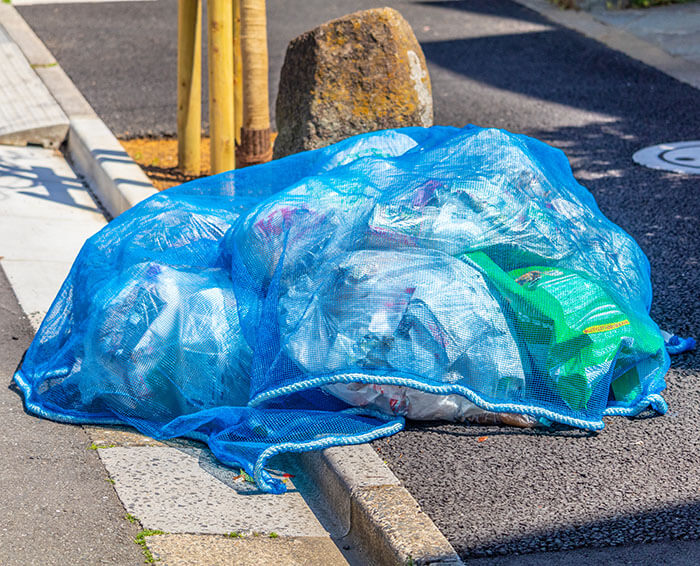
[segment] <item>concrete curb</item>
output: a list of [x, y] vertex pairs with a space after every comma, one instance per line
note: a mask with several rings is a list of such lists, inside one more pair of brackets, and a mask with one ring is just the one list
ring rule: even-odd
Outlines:
[[85, 178], [99, 200], [112, 217], [116, 217], [136, 204], [158, 192], [138, 164], [134, 162], [104, 123], [98, 118], [71, 118], [67, 147], [72, 163]]
[[41, 41], [13, 6], [0, 3], [0, 22], [17, 45], [70, 120], [68, 135], [67, 152], [72, 163], [78, 172], [84, 176], [94, 194], [111, 217], [115, 217], [134, 205], [157, 192], [148, 178], [138, 165], [132, 160], [109, 129], [102, 121]]
[[322, 493], [332, 510], [342, 522], [346, 530], [348, 538], [360, 546], [364, 554], [376, 565], [427, 565], [460, 566], [462, 562], [454, 549], [415, 500], [383, 462], [371, 446], [365, 444], [331, 448], [318, 452], [305, 453], [300, 456], [302, 464]]
[[559, 8], [547, 0], [514, 0], [518, 3], [544, 16], [551, 21], [573, 30], [598, 41], [611, 48], [661, 71], [678, 80], [694, 87], [700, 89], [700, 66], [690, 61], [671, 55], [659, 47], [620, 29], [601, 22], [588, 12], [571, 10], [566, 10]]

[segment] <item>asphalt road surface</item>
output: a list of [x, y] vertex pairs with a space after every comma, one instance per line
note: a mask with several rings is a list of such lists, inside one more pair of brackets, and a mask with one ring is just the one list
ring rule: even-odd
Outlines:
[[[630, 156], [642, 147], [663, 142], [698, 139], [700, 132], [700, 92], [634, 60], [550, 22], [513, 2], [495, 1], [382, 2], [397, 8], [413, 26], [428, 61], [434, 95], [436, 124], [495, 126], [533, 135], [566, 151], [577, 177], [594, 194], [603, 213], [634, 236], [650, 258], [655, 296], [651, 314], [661, 327], [686, 335], [700, 336], [700, 177], [649, 170], [634, 164]], [[513, 554], [588, 548], [570, 553], [548, 554], [546, 562], [631, 563], [637, 564], [700, 563], [700, 546], [693, 541], [700, 538], [700, 354], [677, 356], [667, 377], [670, 411], [666, 416], [631, 419], [611, 418], [600, 434], [561, 430], [545, 433], [446, 424], [410, 425], [405, 432], [373, 444], [463, 557], [511, 556], [477, 561], [482, 564], [534, 564], [545, 557], [513, 558]], [[20, 10], [98, 112], [118, 135], [175, 133], [175, 0], [157, 2], [26, 7]], [[334, 16], [375, 5], [366, 1], [268, 0], [272, 101], [286, 46], [292, 37]], [[623, 545], [622, 551], [600, 551], [595, 548]]]

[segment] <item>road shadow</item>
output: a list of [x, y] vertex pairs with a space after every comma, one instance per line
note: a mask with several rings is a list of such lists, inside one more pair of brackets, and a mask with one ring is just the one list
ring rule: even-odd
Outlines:
[[[501, 0], [491, 0], [487, 2], [480, 0], [429, 0], [425, 1], [419, 1], [414, 3], [427, 7], [461, 11], [474, 14], [485, 15], [501, 18], [508, 18], [537, 23], [550, 23], [548, 20], [536, 12], [515, 4]], [[504, 12], [504, 5], [509, 5], [509, 13]]]
[[493, 88], [571, 107], [616, 116], [637, 117], [643, 121], [648, 120], [648, 108], [673, 111], [675, 104], [688, 98], [699, 98], [697, 90], [621, 53], [605, 49], [595, 41], [547, 23], [555, 29], [542, 31], [452, 39], [422, 41], [421, 45], [429, 65], [440, 69], [430, 69], [433, 85], [437, 122], [441, 122], [442, 108], [451, 103], [454, 107], [453, 92], [446, 100], [441, 88], [444, 78], [441, 69]]
[[432, 422], [406, 420], [405, 432], [425, 432], [445, 436], [481, 438], [500, 436], [538, 436], [572, 438], [596, 437], [597, 432], [578, 429], [557, 423], [553, 423], [550, 427], [541, 426], [530, 428], [519, 428], [510, 426], [484, 425], [465, 423], [456, 423], [444, 421]]
[[[588, 522], [584, 521], [567, 524], [545, 530], [536, 530], [517, 537], [486, 540], [472, 546], [458, 546], [457, 551], [463, 559], [468, 559], [506, 555], [564, 551], [584, 548], [597, 549], [626, 545], [642, 546], [640, 542], [685, 541], [700, 539], [700, 499], [681, 504], [659, 507], [636, 513], [614, 515], [606, 519]], [[619, 563], [654, 566], [658, 564], [697, 564], [700, 557], [696, 547], [695, 562], [690, 555], [687, 562], [668, 561], [653, 553], [644, 553], [642, 548], [631, 549], [628, 553], [634, 556], [632, 561], [623, 560], [606, 562], [601, 555], [601, 561], [586, 562], [590, 564]], [[540, 555], [543, 564], [563, 564], [563, 561], [553, 561]], [[655, 533], [653, 541], [649, 541], [645, 533]], [[484, 566], [490, 562], [477, 561]], [[538, 561], [527, 561], [532, 565]]]

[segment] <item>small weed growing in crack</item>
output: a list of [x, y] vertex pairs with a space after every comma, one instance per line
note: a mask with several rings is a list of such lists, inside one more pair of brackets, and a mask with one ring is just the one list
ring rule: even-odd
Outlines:
[[118, 447], [117, 446], [116, 444], [101, 445], [98, 445], [93, 442], [89, 447], [86, 448], [89, 450], [93, 450]]
[[248, 474], [242, 469], [240, 469], [240, 472], [239, 477], [240, 477], [245, 481], [249, 483], [255, 483], [255, 480]]
[[279, 537], [279, 535], [278, 534], [274, 532], [270, 532], [268, 536], [269, 536], [270, 539], [275, 539]]
[[228, 538], [244, 538], [244, 535], [241, 533], [237, 531], [236, 531], [225, 534], [224, 536]]
[[168, 534], [163, 531], [157, 530], [144, 529], [138, 533], [134, 540], [134, 542], [142, 548], [142, 552], [144, 556], [145, 562], [147, 564], [151, 564], [157, 561], [151, 552], [148, 548], [146, 543], [145, 538], [149, 536]]
[[137, 524], [139, 522], [137, 518], [133, 515], [129, 513], [127, 513], [124, 518], [128, 521], [133, 524]]
[[111, 478], [106, 478], [106, 481], [112, 485], [115, 485], [115, 481]]
[[33, 69], [38, 69], [51, 68], [57, 66], [58, 64], [57, 62], [53, 62], [51, 63], [31, 64], [30, 63], [30, 67]]

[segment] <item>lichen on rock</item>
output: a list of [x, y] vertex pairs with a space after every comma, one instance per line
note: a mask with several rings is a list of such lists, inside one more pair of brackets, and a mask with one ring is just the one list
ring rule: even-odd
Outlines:
[[409, 24], [395, 9], [381, 8], [357, 12], [328, 22], [290, 41], [282, 70], [276, 106], [277, 136], [274, 149], [274, 158], [326, 146], [356, 134], [383, 129], [407, 126], [431, 126], [433, 119], [432, 90], [424, 56]]

